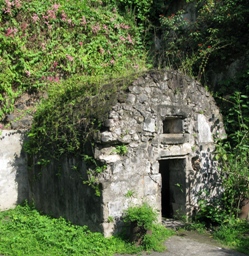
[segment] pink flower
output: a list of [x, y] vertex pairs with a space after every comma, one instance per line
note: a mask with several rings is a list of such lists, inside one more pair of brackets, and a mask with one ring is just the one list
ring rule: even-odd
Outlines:
[[83, 42], [79, 42], [79, 45], [82, 46], [83, 44]]
[[26, 29], [29, 25], [28, 24], [24, 22], [24, 23], [21, 24], [21, 27], [22, 31], [25, 31]]
[[57, 11], [60, 6], [60, 4], [56, 4], [52, 5], [52, 8], [55, 10], [53, 11]]
[[123, 41], [127, 40], [122, 36], [120, 36], [120, 40]]
[[86, 25], [87, 23], [85, 16], [82, 16], [81, 23], [81, 25]]
[[46, 79], [50, 82], [59, 82], [60, 80], [58, 76], [53, 76], [55, 77], [51, 76], [48, 76]]
[[11, 9], [13, 4], [11, 4], [13, 3], [8, 0], [5, 0], [6, 8], [4, 10], [5, 13], [7, 13], [11, 14]]
[[60, 80], [58, 76], [55, 76], [53, 81], [55, 82], [59, 82]]
[[19, 9], [20, 7], [21, 9], [21, 5], [20, 0], [15, 0], [14, 2], [14, 6]]
[[5, 0], [5, 3], [7, 8], [12, 8], [10, 7], [14, 4], [10, 1], [8, 0]]
[[131, 34], [128, 34], [127, 39], [129, 42], [129, 43], [134, 44], [130, 35]]
[[8, 28], [6, 31], [5, 36], [14, 36], [17, 32], [18, 31], [17, 28]]
[[28, 78], [29, 76], [30, 78], [31, 72], [29, 70], [26, 70], [25, 72]]
[[97, 34], [100, 29], [100, 27], [98, 23], [97, 25], [93, 26], [92, 27], [92, 32], [95, 34]]
[[111, 59], [110, 62], [113, 66], [115, 62], [115, 60], [113, 59]]
[[108, 31], [108, 26], [104, 24], [103, 27], [103, 28], [107, 33]]
[[71, 63], [74, 59], [73, 57], [67, 54], [66, 57]]
[[36, 14], [35, 13], [32, 17], [32, 20], [36, 23], [39, 19], [38, 15]]
[[66, 21], [67, 17], [66, 13], [63, 11], [61, 14], [62, 21]]
[[125, 29], [129, 29], [131, 27], [125, 24], [121, 23], [120, 26], [121, 28]]
[[56, 19], [56, 14], [54, 10], [48, 10], [47, 12], [48, 16], [45, 17], [52, 19]]

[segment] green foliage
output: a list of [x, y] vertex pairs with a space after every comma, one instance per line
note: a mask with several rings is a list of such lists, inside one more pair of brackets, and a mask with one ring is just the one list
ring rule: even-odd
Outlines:
[[[232, 63], [236, 58], [245, 57], [245, 53], [248, 53], [248, 41], [243, 39], [249, 36], [247, 27], [248, 21], [249, 2], [246, 0], [206, 0], [202, 1], [195, 1], [196, 15], [196, 19], [189, 20], [185, 14], [185, 11], [180, 11], [176, 13], [169, 12], [167, 17], [162, 14], [160, 18], [163, 34], [163, 42], [165, 51], [163, 57], [164, 65], [169, 66], [175, 69], [179, 69], [188, 74], [202, 80], [205, 83], [209, 84], [211, 72], [223, 72], [221, 68]], [[244, 69], [244, 74], [247, 73]]]
[[151, 8], [153, 1], [151, 0], [121, 0], [116, 2], [121, 4], [118, 5], [120, 6], [119, 8], [125, 7], [127, 12], [127, 10], [128, 8], [134, 11], [135, 15], [139, 20], [140, 21], [144, 22], [144, 21], [148, 20], [148, 18]]
[[126, 194], [125, 193], [125, 197], [130, 198], [134, 196], [135, 192], [131, 190], [128, 190]]
[[50, 85], [47, 90], [48, 94], [48, 99], [43, 101], [37, 109], [34, 119], [32, 128], [28, 136], [30, 139], [27, 145], [27, 149], [29, 153], [38, 154], [38, 159], [41, 152], [43, 154], [51, 149], [54, 149], [47, 155], [51, 155], [52, 151], [56, 157], [66, 152], [69, 153], [74, 153], [78, 150], [78, 152], [83, 153], [84, 149], [82, 146], [94, 133], [101, 128], [101, 123], [105, 118], [110, 106], [111, 101], [110, 96], [112, 95], [115, 101], [115, 94], [117, 91], [122, 89], [123, 85], [117, 82], [108, 85], [103, 83], [105, 82], [97, 77], [91, 77], [76, 76], [59, 83]]
[[126, 145], [117, 145], [115, 148], [115, 153], [116, 153], [120, 155], [126, 155], [128, 153], [128, 149]]
[[[52, 84], [47, 88], [48, 98], [39, 105], [35, 114], [31, 129], [28, 134], [28, 140], [25, 145], [25, 149], [28, 154], [35, 156], [35, 162], [32, 164], [43, 163], [47, 163], [53, 159], [60, 159], [63, 155], [72, 156], [79, 158], [83, 158], [87, 165], [88, 171], [88, 180], [84, 182], [95, 189], [97, 196], [100, 192], [98, 182], [98, 175], [104, 171], [106, 167], [102, 163], [98, 163], [93, 157], [94, 139], [98, 136], [98, 132], [104, 127], [103, 122], [107, 119], [107, 115], [112, 105], [116, 102], [118, 93], [126, 88], [134, 78], [134, 75], [131, 75], [127, 78], [109, 80], [110, 84], [106, 84], [104, 80], [98, 77], [75, 76], [57, 84]], [[121, 146], [117, 148], [119, 153], [123, 154], [127, 153], [127, 146]]]
[[165, 251], [166, 248], [164, 244], [162, 243], [164, 243], [166, 239], [175, 234], [176, 233], [172, 230], [166, 228], [162, 225], [158, 224], [153, 224], [151, 230], [151, 234], [146, 234], [143, 239], [142, 245], [145, 250], [148, 251], [154, 251], [161, 252]]
[[[155, 224], [157, 217], [157, 213], [146, 203], [144, 203], [140, 206], [129, 207], [124, 214], [124, 222], [129, 224], [129, 226], [134, 228], [138, 227], [140, 231], [136, 236], [136, 241], [141, 240], [141, 243], [137, 244], [142, 248], [147, 251], [151, 251], [152, 250], [161, 252], [166, 249], [163, 243], [166, 239], [174, 234], [174, 231], [166, 229], [165, 227], [160, 224]], [[131, 234], [132, 236], [135, 234]]]
[[113, 10], [111, 6], [102, 6], [100, 1], [78, 1], [71, 2], [60, 0], [55, 3], [52, 1], [36, 1], [16, 1], [0, 1], [0, 8], [2, 12], [0, 23], [0, 68], [2, 71], [0, 75], [0, 120], [6, 114], [12, 112], [15, 99], [25, 91], [32, 92], [39, 90], [45, 89], [48, 84], [53, 83], [53, 87], [57, 87], [57, 83], [74, 75], [89, 76], [105, 76], [109, 77], [115, 74], [121, 74], [125, 70], [134, 70], [139, 71], [145, 67], [144, 62], [145, 57], [139, 31], [132, 19], [126, 19]]
[[218, 141], [216, 147], [216, 158], [219, 163], [221, 184], [223, 191], [221, 196], [208, 201], [206, 200], [209, 196], [204, 193], [204, 197], [199, 200], [198, 205], [199, 209], [194, 221], [206, 222], [209, 227], [213, 225], [224, 225], [233, 219], [238, 217], [242, 201], [249, 198], [249, 164], [248, 159], [249, 155], [249, 129], [248, 106], [247, 96], [243, 95], [239, 92], [235, 92], [233, 96], [228, 100], [225, 101], [233, 105], [228, 108], [227, 114], [224, 116], [226, 125], [226, 129], [229, 133], [226, 140]]
[[213, 233], [213, 237], [221, 242], [221, 243], [248, 255], [249, 242], [248, 235], [249, 226], [248, 222], [237, 219], [231, 218], [228, 223], [223, 224]]
[[200, 223], [205, 223], [206, 227], [211, 228], [214, 226], [220, 225], [221, 224], [225, 221], [227, 220], [228, 216], [227, 217], [227, 213], [220, 205], [220, 200], [216, 199], [217, 200], [213, 199], [213, 201], [209, 202], [208, 203], [206, 199], [202, 199], [198, 201], [198, 212], [196, 216], [195, 217], [195, 222]]
[[230, 132], [226, 141], [223, 141], [217, 144], [216, 157], [220, 163], [222, 178], [222, 184], [224, 188], [223, 201], [223, 207], [226, 209], [230, 216], [237, 216], [239, 211], [241, 201], [244, 199], [249, 198], [249, 161], [248, 163], [249, 155], [249, 129], [248, 106], [247, 96], [237, 92], [235, 92], [230, 101], [233, 105], [229, 110], [226, 118], [227, 128]]
[[54, 219], [47, 216], [41, 215], [34, 209], [26, 205], [24, 206], [18, 206], [14, 209], [3, 212], [0, 213], [0, 253], [6, 255], [25, 255], [29, 256], [38, 255], [104, 255], [102, 256], [113, 255], [116, 253], [133, 253], [138, 251], [138, 249], [131, 245], [116, 237], [106, 238], [100, 233], [93, 233], [85, 226], [81, 226], [73, 225], [62, 218]]
[[102, 163], [98, 163], [93, 157], [86, 155], [85, 154], [83, 158], [88, 167], [87, 173], [88, 177], [88, 180], [84, 181], [83, 180], [83, 184], [86, 184], [93, 188], [95, 190], [95, 194], [96, 196], [100, 196], [101, 194], [101, 190], [99, 186], [98, 175], [102, 173], [106, 170], [107, 166], [106, 165]]
[[140, 206], [129, 207], [124, 214], [124, 222], [129, 223], [135, 222], [139, 227], [143, 227], [146, 229], [151, 229], [153, 224], [156, 220], [157, 216], [156, 212], [154, 211], [152, 207], [151, 207], [146, 203], [144, 203]]

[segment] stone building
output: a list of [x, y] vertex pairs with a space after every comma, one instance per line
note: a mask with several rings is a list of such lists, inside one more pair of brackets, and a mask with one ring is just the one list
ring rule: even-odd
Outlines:
[[39, 210], [57, 217], [62, 216], [77, 224], [88, 225], [91, 230], [103, 232], [107, 236], [117, 231], [122, 219], [123, 212], [130, 206], [141, 205], [143, 201], [148, 203], [159, 213], [159, 217], [172, 217], [182, 215], [190, 215], [201, 197], [208, 196], [210, 199], [219, 193], [217, 168], [213, 153], [215, 139], [224, 136], [222, 118], [211, 94], [195, 80], [173, 71], [151, 71], [138, 78], [130, 84], [127, 91], [120, 93], [112, 107], [105, 122], [105, 126], [95, 139], [94, 157], [106, 165], [106, 169], [98, 178], [101, 188], [101, 196], [95, 196], [92, 188], [86, 185], [72, 169], [77, 164], [82, 179], [86, 178], [86, 165], [83, 160], [79, 161], [72, 158], [65, 158], [42, 167], [37, 165], [29, 172], [30, 190], [29, 196]]

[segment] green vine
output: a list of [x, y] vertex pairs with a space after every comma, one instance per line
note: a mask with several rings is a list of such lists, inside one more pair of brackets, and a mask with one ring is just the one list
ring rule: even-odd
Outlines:
[[[87, 184], [95, 189], [96, 195], [100, 195], [100, 191], [98, 177], [106, 168], [105, 164], [98, 162], [93, 156], [94, 141], [98, 140], [98, 133], [105, 128], [104, 123], [112, 106], [118, 101], [118, 96], [135, 78], [138, 74], [119, 79], [110, 79], [108, 84], [105, 80], [99, 79], [95, 77], [74, 77], [55, 85], [51, 85], [48, 89], [48, 99], [44, 100], [39, 106], [36, 111], [31, 129], [28, 134], [28, 140], [25, 145], [26, 152], [31, 156], [35, 156], [36, 162], [32, 163], [42, 165], [47, 164], [53, 160], [59, 160], [63, 156], [82, 157], [87, 166], [87, 173], [88, 179], [82, 183]], [[126, 146], [117, 146], [118, 154], [126, 154], [127, 150]]]

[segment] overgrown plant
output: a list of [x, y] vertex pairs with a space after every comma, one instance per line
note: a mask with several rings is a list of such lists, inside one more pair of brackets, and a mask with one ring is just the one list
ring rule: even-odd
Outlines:
[[56, 219], [41, 214], [32, 207], [31, 207], [26, 204], [23, 206], [18, 206], [14, 209], [0, 212], [0, 254], [7, 255], [25, 255], [29, 256], [38, 255], [63, 255], [61, 256], [72, 255], [111, 256], [118, 253], [138, 253], [143, 248], [137, 248], [134, 246], [117, 237], [106, 238], [100, 233], [90, 231], [87, 226], [80, 226], [74, 225], [62, 218]]
[[222, 179], [222, 185], [224, 189], [223, 201], [223, 205], [229, 215], [237, 217], [239, 212], [241, 202], [245, 199], [249, 199], [249, 179], [248, 181], [249, 173], [249, 136], [248, 97], [247, 95], [243, 95], [239, 92], [235, 92], [230, 101], [228, 102], [232, 103], [232, 107], [230, 108], [226, 117], [227, 128], [230, 132], [226, 141], [218, 142], [216, 150], [216, 157], [220, 164]]
[[[156, 249], [160, 250], [164, 249], [160, 246], [154, 247], [159, 241], [168, 238], [173, 232], [168, 230], [163, 227], [155, 227], [153, 239], [151, 239], [146, 242], [147, 246], [140, 246], [138, 247], [116, 236], [106, 238], [100, 233], [90, 231], [87, 226], [80, 226], [74, 225], [62, 218], [57, 219], [40, 214], [35, 208], [26, 204], [20, 205], [13, 209], [0, 212], [0, 254], [7, 255], [25, 255], [29, 256], [38, 255], [60, 255], [64, 256], [69, 255], [111, 256], [118, 254], [131, 254], [138, 253], [145, 249], [149, 250]], [[113, 217], [109, 216], [107, 221], [111, 222], [113, 221]]]
[[[33, 121], [32, 126], [28, 134], [28, 140], [25, 144], [25, 150], [30, 155], [33, 160], [32, 165], [48, 163], [52, 160], [58, 160], [65, 156], [77, 158], [83, 158], [87, 165], [87, 173], [88, 179], [83, 182], [95, 189], [96, 195], [100, 194], [98, 181], [98, 177], [104, 171], [106, 167], [104, 163], [97, 162], [94, 158], [94, 152], [95, 142], [99, 140], [98, 135], [100, 131], [104, 128], [104, 124], [111, 107], [117, 100], [118, 94], [127, 88], [127, 87], [135, 78], [139, 74], [131, 74], [127, 77], [123, 77], [119, 79], [112, 79], [107, 82], [105, 78], [93, 77], [74, 76], [62, 82], [56, 84], [56, 88], [53, 83], [47, 88], [48, 98], [41, 103], [37, 109]], [[127, 147], [124, 145], [119, 145], [116, 150], [120, 154], [127, 154]]]
[[107, 166], [105, 164], [101, 163], [97, 163], [97, 162], [93, 157], [86, 155], [84, 155], [83, 159], [87, 166], [88, 167], [87, 172], [88, 179], [84, 181], [83, 180], [83, 184], [86, 184], [93, 188], [96, 196], [100, 196], [101, 194], [101, 190], [99, 184], [98, 175], [102, 173], [106, 170]]
[[[249, 3], [245, 0], [207, 0], [193, 1], [187, 1], [188, 4], [192, 2], [192, 11], [186, 11], [186, 4], [184, 10], [180, 10], [175, 13], [169, 8], [167, 13], [161, 13], [160, 18], [162, 33], [162, 39], [160, 56], [162, 65], [181, 70], [187, 74], [196, 77], [204, 83], [209, 84], [211, 76], [214, 72], [223, 72], [221, 68], [232, 63], [235, 59], [244, 58], [245, 54], [248, 50], [247, 42], [240, 39], [245, 37], [248, 33], [247, 25], [248, 23], [248, 13]], [[238, 31], [238, 25], [241, 29]], [[191, 13], [194, 14], [191, 18]]]
[[115, 147], [115, 151], [114, 149], [115, 153], [116, 153], [120, 155], [126, 155], [128, 153], [128, 149], [126, 145], [118, 145]]
[[1, 0], [0, 5], [1, 14], [0, 21], [0, 67], [1, 71], [0, 78], [0, 120], [7, 114], [12, 111], [16, 99], [24, 92], [33, 93], [45, 89], [48, 84], [53, 83], [55, 87], [61, 81], [74, 75], [89, 76], [104, 76], [111, 77], [115, 74], [119, 74], [126, 70], [134, 70], [139, 71], [145, 67], [145, 56], [141, 39], [141, 34], [131, 18], [121, 16], [112, 6], [104, 5], [99, 1], [77, 0], [72, 3], [64, 0], [59, 0], [55, 2], [51, 0], [45, 2], [37, 1]]
[[130, 223], [134, 222], [138, 225], [136, 226], [142, 227], [147, 230], [152, 228], [153, 223], [156, 221], [157, 215], [153, 208], [148, 205], [147, 203], [144, 203], [140, 206], [132, 206], [128, 208], [125, 212], [124, 217], [124, 221]]
[[169, 230], [160, 224], [156, 224], [157, 214], [155, 210], [146, 203], [144, 203], [140, 206], [131, 206], [125, 211], [124, 216], [124, 222], [127, 223], [130, 230], [129, 234], [130, 240], [138, 246], [142, 246], [146, 251], [154, 250], [155, 251], [163, 251], [167, 248], [163, 245], [164, 240], [175, 233], [171, 230]]

